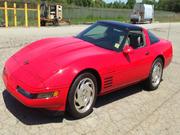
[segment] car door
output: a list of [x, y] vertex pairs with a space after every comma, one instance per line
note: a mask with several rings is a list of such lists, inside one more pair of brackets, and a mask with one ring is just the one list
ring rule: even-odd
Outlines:
[[117, 80], [117, 85], [120, 87], [137, 82], [142, 80], [148, 77], [151, 62], [149, 48], [148, 44], [146, 42], [146, 37], [144, 33], [145, 32], [137, 31], [135, 32], [128, 32], [130, 33], [127, 40], [128, 40], [125, 46], [131, 46], [132, 50], [130, 53], [126, 54], [123, 52], [119, 53], [117, 57], [119, 57], [119, 62], [117, 59], [116, 68], [117, 72], [116, 77], [118, 81]]

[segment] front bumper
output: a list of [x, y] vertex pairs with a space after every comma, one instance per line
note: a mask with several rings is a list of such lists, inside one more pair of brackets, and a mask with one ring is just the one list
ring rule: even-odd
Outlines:
[[25, 96], [21, 93], [17, 91], [17, 87], [19, 86], [21, 87], [28, 92], [32, 94], [40, 94], [46, 92], [52, 92], [50, 89], [49, 91], [42, 89], [43, 90], [38, 90], [37, 89], [38, 93], [31, 93], [31, 91], [33, 88], [28, 87], [30, 86], [26, 86], [16, 78], [11, 75], [9, 75], [5, 72], [7, 71], [3, 71], [3, 80], [5, 85], [8, 92], [19, 101], [26, 106], [33, 108], [42, 108], [50, 110], [65, 111], [66, 100], [68, 89], [69, 88], [58, 88], [53, 90], [59, 90], [59, 95], [56, 97], [54, 97], [46, 99], [36, 99]]

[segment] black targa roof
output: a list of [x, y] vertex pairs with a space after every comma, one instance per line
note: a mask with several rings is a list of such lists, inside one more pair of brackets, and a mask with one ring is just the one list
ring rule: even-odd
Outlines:
[[144, 30], [140, 27], [136, 25], [125, 23], [121, 23], [117, 21], [99, 21], [96, 23], [102, 23], [103, 24], [115, 26], [120, 28], [124, 30], [131, 31], [140, 31]]

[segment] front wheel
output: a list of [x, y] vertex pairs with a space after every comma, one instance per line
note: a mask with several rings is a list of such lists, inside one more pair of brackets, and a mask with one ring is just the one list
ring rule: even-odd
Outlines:
[[154, 90], [158, 88], [161, 82], [163, 73], [163, 62], [161, 58], [157, 58], [154, 62], [152, 66], [152, 68], [150, 74], [148, 78], [145, 82], [145, 86], [147, 90]]
[[94, 105], [96, 100], [97, 94], [97, 83], [96, 78], [93, 74], [89, 73], [83, 73], [76, 78], [71, 87], [68, 95], [68, 99], [67, 110], [69, 114], [75, 118], [80, 118], [84, 117], [88, 115], [92, 112], [93, 108]]

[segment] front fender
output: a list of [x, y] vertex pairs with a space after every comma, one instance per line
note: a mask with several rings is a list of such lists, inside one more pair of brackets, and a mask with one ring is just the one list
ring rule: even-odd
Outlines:
[[58, 72], [49, 78], [44, 82], [44, 86], [50, 88], [59, 88], [63, 87], [62, 88], [66, 87], [70, 88], [71, 85], [73, 81], [78, 75], [78, 74], [87, 69], [91, 69], [97, 71], [99, 73], [100, 77], [102, 76], [98, 69], [94, 66], [90, 64], [88, 65], [81, 61], [82, 62], [77, 62], [73, 63], [66, 67], [62, 69], [59, 69]]

